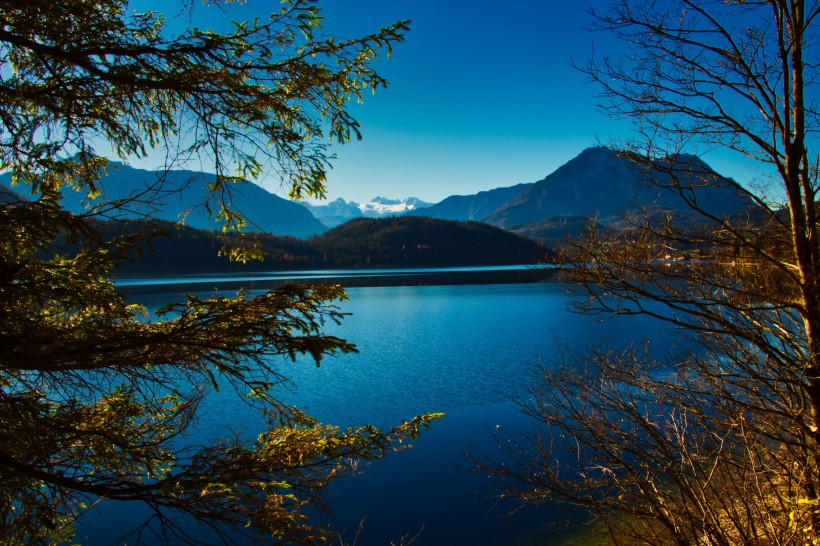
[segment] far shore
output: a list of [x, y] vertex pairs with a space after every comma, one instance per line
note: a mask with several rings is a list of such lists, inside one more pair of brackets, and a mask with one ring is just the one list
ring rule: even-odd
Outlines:
[[555, 281], [556, 271], [548, 266], [538, 265], [516, 265], [511, 266], [487, 266], [438, 268], [376, 269], [325, 270], [307, 271], [257, 272], [246, 274], [191, 274], [175, 276], [170, 275], [116, 278], [115, 283], [119, 291], [127, 295], [133, 294], [183, 292], [210, 292], [216, 290], [258, 290], [271, 289], [294, 283], [315, 284], [335, 283], [350, 287], [416, 286], [526, 283]]

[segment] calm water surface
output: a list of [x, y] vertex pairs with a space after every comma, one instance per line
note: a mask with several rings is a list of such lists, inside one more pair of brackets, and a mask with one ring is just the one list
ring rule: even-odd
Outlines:
[[[282, 364], [282, 372], [297, 385], [280, 396], [322, 421], [343, 426], [371, 423], [386, 426], [425, 412], [444, 412], [448, 414], [409, 449], [365, 468], [364, 474], [336, 482], [328, 494], [334, 508], [331, 521], [337, 528], [355, 530], [362, 517], [366, 520], [358, 545], [384, 545], [405, 533], [421, 532], [415, 543], [421, 546], [471, 544], [494, 545], [552, 544], [565, 530], [566, 512], [552, 507], [524, 510], [508, 517], [511, 506], [497, 503], [491, 481], [469, 471], [463, 453], [476, 450], [491, 454], [497, 450], [490, 431], [496, 427], [525, 428], [530, 424], [514, 409], [514, 401], [526, 396], [527, 387], [537, 381], [539, 366], [554, 363], [562, 349], [581, 355], [592, 346], [603, 344], [621, 346], [651, 338], [657, 351], [671, 350], [677, 340], [648, 318], [630, 317], [602, 322], [564, 310], [571, 298], [564, 285], [550, 283], [350, 288], [342, 310], [352, 313], [340, 326], [329, 326], [329, 332], [356, 343], [361, 353], [327, 358], [318, 369], [309, 361]], [[241, 404], [222, 404], [217, 398], [210, 404], [200, 424], [202, 430], [244, 429], [253, 434], [260, 426]], [[117, 537], [134, 513], [112, 510], [80, 536], [87, 536], [83, 543], [107, 543]], [[146, 294], [135, 298], [151, 306], [169, 302], [174, 296]]]

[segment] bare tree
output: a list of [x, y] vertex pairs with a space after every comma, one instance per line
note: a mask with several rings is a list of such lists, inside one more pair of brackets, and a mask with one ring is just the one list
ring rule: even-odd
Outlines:
[[[680, 198], [693, 214], [680, 215], [650, 208], [630, 214], [619, 231], [594, 232], [573, 243], [560, 260], [568, 280], [585, 286], [589, 298], [577, 305], [580, 311], [618, 314], [645, 313], [687, 331], [698, 346], [670, 360], [651, 358], [651, 352], [614, 353], [601, 350], [583, 359], [549, 368], [523, 409], [543, 425], [539, 433], [508, 438], [507, 461], [480, 461], [484, 469], [511, 479], [506, 492], [527, 502], [568, 501], [590, 510], [607, 524], [614, 540], [651, 544], [814, 544], [820, 542], [820, 297], [820, 251], [817, 221], [816, 80], [818, 3], [799, 0], [619, 1], [606, 12], [594, 13], [595, 27], [623, 40], [627, 52], [621, 58], [595, 57], [580, 68], [603, 88], [604, 111], [635, 121], [636, 137], [617, 145], [651, 183]], [[713, 149], [735, 151], [758, 164], [767, 193], [718, 176], [690, 154]], [[705, 189], [717, 186], [745, 195], [749, 212], [727, 216], [704, 197]]]

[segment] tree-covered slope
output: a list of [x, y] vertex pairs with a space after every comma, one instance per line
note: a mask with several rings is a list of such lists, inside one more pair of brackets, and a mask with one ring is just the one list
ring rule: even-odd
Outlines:
[[322, 253], [328, 263], [340, 266], [358, 267], [387, 266], [441, 266], [534, 263], [543, 256], [543, 247], [531, 240], [486, 224], [475, 222], [458, 222], [422, 217], [404, 217], [381, 219], [356, 219], [333, 229], [311, 241], [311, 246]]
[[[536, 263], [545, 255], [543, 246], [529, 239], [495, 227], [475, 222], [464, 223], [420, 217], [396, 217], [380, 219], [356, 219], [308, 240], [264, 234], [238, 235], [177, 226], [169, 222], [158, 223], [151, 229], [162, 233], [143, 244], [139, 254], [133, 254], [133, 260], [118, 269], [119, 275], [140, 275], [230, 272], [284, 269], [394, 267], [434, 267], [496, 265]], [[217, 255], [221, 248], [256, 243], [265, 254], [265, 260], [237, 264]], [[119, 234], [131, 234], [147, 227], [136, 223], [105, 223], [100, 225], [106, 239]]]

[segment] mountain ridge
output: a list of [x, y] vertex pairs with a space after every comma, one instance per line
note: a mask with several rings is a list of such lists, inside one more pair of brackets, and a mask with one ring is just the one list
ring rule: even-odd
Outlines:
[[[112, 216], [125, 219], [134, 219], [148, 215], [163, 220], [182, 223], [191, 227], [202, 229], [217, 229], [216, 212], [203, 205], [210, 198], [208, 185], [217, 179], [213, 174], [187, 170], [152, 171], [135, 168], [119, 162], [111, 162], [107, 174], [100, 179], [101, 196], [93, 200], [87, 200], [82, 193], [64, 190], [63, 207], [76, 214], [84, 214], [103, 203], [132, 198], [132, 202], [124, 209], [109, 211]], [[304, 238], [324, 232], [327, 228], [298, 203], [281, 198], [252, 182], [230, 185], [230, 204], [248, 220], [247, 231], [262, 231], [280, 235]], [[10, 188], [11, 174], [7, 172], [0, 174], [0, 184]], [[33, 197], [26, 189], [15, 192], [27, 198]]]
[[[647, 210], [650, 214], [667, 213], [687, 221], [700, 221], [679, 193], [663, 191], [647, 182], [649, 174], [662, 184], [670, 185], [671, 177], [665, 170], [673, 170], [697, 197], [698, 204], [717, 216], [730, 215], [750, 208], [750, 204], [730, 180], [719, 175], [697, 156], [681, 154], [672, 162], [654, 171], [632, 161], [620, 153], [605, 147], [589, 147], [539, 181], [495, 188], [468, 195], [454, 195], [432, 205], [416, 198], [390, 199], [379, 195], [367, 203], [358, 203], [340, 198], [323, 205], [289, 201], [278, 197], [251, 183], [232, 185], [232, 205], [247, 217], [253, 230], [305, 238], [317, 235], [353, 219], [393, 216], [425, 217], [459, 221], [480, 221], [543, 241], [557, 243], [569, 236], [579, 235], [592, 218], [603, 227], [617, 228], [623, 216], [637, 209]], [[167, 202], [160, 208], [151, 203], [145, 205], [150, 213], [163, 220], [180, 221], [195, 228], [214, 229], [218, 227], [209, 211], [200, 204], [208, 198], [208, 184], [215, 176], [191, 171], [167, 171], [161, 190]], [[114, 163], [114, 167], [103, 180], [102, 186], [107, 199], [120, 199], [144, 190], [157, 180], [158, 174]], [[67, 192], [64, 203], [72, 212], [86, 212], [87, 208], [80, 194]], [[11, 176], [6, 173], [0, 176], [0, 184]], [[136, 202], [131, 208], [138, 208], [144, 203]]]
[[302, 203], [320, 222], [329, 228], [333, 228], [350, 220], [363, 217], [376, 218], [387, 216], [398, 216], [428, 207], [430, 204], [416, 197], [411, 197], [400, 199], [392, 199], [380, 196], [376, 196], [368, 202], [362, 203], [351, 201], [347, 201], [341, 198], [322, 204]]
[[[597, 219], [605, 224], [613, 222], [629, 211], [647, 208], [688, 213], [691, 209], [676, 191], [665, 191], [656, 185], [672, 185], [671, 175], [659, 169], [650, 169], [643, 165], [631, 161], [615, 151], [602, 147], [588, 148], [544, 178], [526, 189], [514, 199], [481, 220], [505, 228], [537, 223], [552, 218], [580, 216]], [[719, 175], [698, 157], [682, 154], [675, 159], [673, 164], [666, 165], [684, 187], [691, 186], [697, 194], [699, 205], [715, 215], [732, 214], [750, 205], [725, 178]]]
[[479, 192], [475, 194], [450, 196], [439, 202], [423, 209], [410, 212], [409, 215], [422, 216], [428, 216], [434, 218], [462, 221], [479, 221], [517, 196], [534, 183], [522, 183], [513, 186], [496, 188]]

